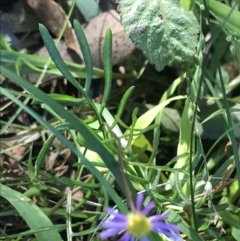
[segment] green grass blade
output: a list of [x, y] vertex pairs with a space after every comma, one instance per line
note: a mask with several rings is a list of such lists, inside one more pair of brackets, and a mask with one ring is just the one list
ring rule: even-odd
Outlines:
[[178, 177], [179, 173], [177, 171], [174, 175], [175, 178], [174, 179], [175, 186], [177, 191], [179, 195], [186, 204], [191, 205], [191, 202], [188, 197], [187, 197], [182, 189], [181, 183]]
[[106, 104], [108, 100], [110, 94], [112, 83], [112, 33], [110, 29], [108, 29], [105, 36], [104, 47], [103, 51], [104, 65], [104, 78], [105, 80], [103, 97], [102, 102], [102, 106], [103, 108]]
[[[217, 51], [216, 50], [216, 44], [213, 45], [216, 56], [215, 61], [217, 61], [217, 69], [219, 74], [220, 80], [221, 85], [220, 85], [222, 90], [224, 103], [225, 104], [227, 120], [228, 123], [227, 127], [232, 130], [230, 131], [229, 132], [229, 136], [232, 143], [233, 153], [233, 155], [235, 159], [237, 174], [239, 186], [240, 184], [240, 160], [239, 156], [238, 147], [236, 139], [233, 128], [233, 122], [231, 114], [230, 107], [227, 97], [226, 90], [222, 74], [221, 69], [220, 62]], [[209, 14], [208, 14], [207, 17], [210, 24], [209, 25], [211, 34], [213, 32], [211, 23], [210, 22]], [[207, 6], [206, 0], [203, 0], [205, 8], [207, 9], [207, 13], [210, 13], [209, 12], [208, 5]]]
[[189, 11], [193, 9], [195, 5], [195, 4], [194, 0], [180, 0], [180, 3], [183, 8], [185, 11]]
[[[35, 176], [37, 176], [39, 171], [43, 164], [45, 157], [46, 157], [50, 147], [51, 146], [53, 141], [54, 141], [55, 137], [52, 133], [47, 140], [46, 140], [41, 149], [35, 162]], [[69, 125], [64, 123], [65, 124], [60, 124], [57, 126], [55, 126], [56, 130], [60, 131], [64, 131], [69, 130]]]
[[[20, 85], [29, 92], [33, 94], [37, 98], [45, 103], [60, 116], [64, 119], [70, 124], [72, 129], [74, 129], [80, 133], [84, 136], [86, 140], [92, 148], [93, 151], [97, 152], [105, 163], [116, 179], [124, 194], [125, 192], [125, 188], [122, 180], [120, 171], [115, 159], [113, 157], [101, 142], [97, 138], [93, 132], [78, 118], [70, 112], [66, 110], [59, 104], [50, 98], [40, 90], [33, 86], [29, 82], [18, 76], [14, 73], [3, 67], [1, 69], [2, 74], [13, 80]], [[117, 204], [121, 206], [119, 197], [114, 190], [98, 171], [81, 153], [54, 128], [45, 121], [38, 115], [26, 106], [22, 105], [27, 112], [35, 116], [38, 121], [45, 126], [53, 133], [67, 146], [77, 155], [80, 156], [83, 162], [102, 184], [106, 188], [108, 193], [113, 197]], [[13, 100], [20, 105], [23, 104], [18, 99], [8, 93], [5, 89], [1, 88], [2, 94], [7, 95]], [[131, 187], [134, 194], [134, 191], [132, 185]], [[115, 195], [112, 194], [115, 193]]]
[[[79, 98], [74, 97], [69, 95], [65, 95], [61, 94], [51, 93], [52, 94], [47, 94], [50, 98], [64, 105], [71, 106], [78, 106], [86, 102], [85, 99]], [[43, 104], [45, 103], [41, 102], [37, 99], [33, 99], [32, 104], [38, 104], [43, 103]]]
[[101, 13], [101, 10], [98, 4], [95, 0], [88, 0], [86, 3], [86, 0], [76, 0], [76, 5], [83, 15], [86, 21], [88, 21], [92, 18], [97, 16], [97, 15]]
[[173, 101], [177, 100], [186, 99], [186, 96], [184, 96], [178, 95], [180, 96], [175, 96], [166, 100], [155, 106], [154, 107], [143, 114], [138, 118], [136, 123], [134, 127], [136, 129], [143, 129], [149, 126], [156, 116], [162, 109]]
[[[31, 115], [40, 123], [46, 127], [48, 129], [65, 145], [76, 155], [81, 158], [82, 164], [86, 166], [93, 175], [100, 181], [102, 185], [118, 206], [121, 211], [126, 213], [127, 212], [127, 208], [126, 207], [122, 202], [120, 198], [112, 187], [105, 179], [102, 175], [96, 168], [78, 149], [61, 134], [46, 121], [39, 116], [38, 114], [33, 111], [27, 106], [25, 105], [11, 94], [9, 94], [7, 90], [1, 87], [0, 86], [0, 90], [2, 94], [6, 96], [10, 99], [12, 100], [26, 111]], [[107, 162], [108, 163], [107, 167], [111, 170], [115, 169], [114, 173], [118, 172], [117, 175], [118, 178], [121, 178], [120, 171], [119, 173], [118, 166], [113, 162], [117, 163], [116, 162], [110, 154], [111, 153], [106, 152], [104, 147], [98, 142], [93, 141], [93, 146], [95, 146], [97, 150], [100, 150], [100, 152], [106, 159], [102, 160], [106, 161], [107, 158]], [[117, 182], [119, 182], [122, 189], [124, 192], [124, 186], [122, 182], [122, 180], [117, 179]], [[79, 121], [78, 121], [74, 123], [77, 125], [80, 126]], [[49, 104], [54, 108], [57, 106]], [[82, 132], [84, 132], [83, 130], [82, 128]], [[70, 115], [70, 113], [67, 114]], [[90, 136], [92, 135], [91, 133]]]
[[[207, 0], [206, 2], [209, 10], [220, 23], [224, 23], [225, 26], [235, 35], [239, 37], [240, 37], [240, 29], [239, 25], [240, 21], [240, 12], [236, 10], [232, 10], [232, 8], [223, 3], [220, 2], [215, 0]], [[200, 3], [203, 4], [204, 2], [204, 0], [196, 0]], [[231, 13], [229, 17], [228, 16], [231, 11]]]
[[[116, 115], [119, 119], [120, 119], [124, 111], [128, 101], [135, 87], [133, 86], [131, 86], [124, 94], [119, 104], [118, 109]], [[114, 127], [117, 122], [117, 120], [115, 120], [113, 125]]]
[[[1, 66], [7, 67], [8, 68], [15, 72], [16, 67], [15, 66], [19, 58], [23, 59], [22, 64], [22, 65], [20, 70], [21, 74], [41, 74], [42, 70], [46, 68], [46, 64], [49, 59], [50, 58], [45, 57], [27, 54], [25, 54], [13, 51], [1, 50], [0, 60]], [[78, 64], [72, 62], [66, 61], [64, 61], [67, 66], [67, 67], [75, 78], [86, 78], [86, 74], [85, 67], [84, 65]], [[62, 74], [56, 67], [53, 61], [50, 61], [49, 65], [47, 67], [46, 74], [55, 74], [61, 76], [62, 76]], [[95, 68], [93, 70], [93, 77], [94, 79], [98, 78], [102, 78], [104, 75], [103, 70], [102, 70]], [[118, 73], [116, 77], [120, 78], [119, 74]], [[31, 63], [31, 66], [28, 65], [28, 63]], [[31, 67], [34, 66], [34, 68]]]
[[44, 214], [40, 208], [33, 203], [31, 199], [20, 193], [4, 185], [0, 184], [0, 191], [1, 189], [0, 195], [11, 203], [32, 230], [36, 230], [46, 228], [50, 229], [49, 228], [53, 227], [53, 230], [45, 230], [41, 232], [36, 232], [35, 235], [38, 240], [51, 241], [62, 241], [62, 239], [58, 232], [54, 229], [54, 226], [48, 217]]
[[203, 241], [202, 237], [193, 229], [186, 224], [178, 214], [173, 211], [171, 211], [169, 217], [167, 219], [169, 222], [175, 224], [179, 226], [181, 230], [189, 239], [190, 240], [199, 241]]
[[39, 24], [39, 30], [41, 34], [42, 38], [49, 53], [53, 61], [65, 78], [70, 82], [86, 97], [86, 93], [82, 87], [77, 81], [71, 73], [64, 62], [54, 42], [47, 29], [43, 25]]
[[223, 220], [228, 224], [233, 227], [240, 229], [240, 216], [238, 215], [236, 215], [228, 211], [224, 210], [221, 211], [217, 213], [219, 214], [219, 215], [222, 219]]
[[93, 70], [93, 62], [91, 53], [86, 37], [82, 28], [80, 24], [75, 19], [73, 23], [75, 31], [75, 32], [79, 42], [83, 55], [86, 68], [86, 77], [85, 90], [88, 95], [90, 95], [89, 93], [92, 80]]

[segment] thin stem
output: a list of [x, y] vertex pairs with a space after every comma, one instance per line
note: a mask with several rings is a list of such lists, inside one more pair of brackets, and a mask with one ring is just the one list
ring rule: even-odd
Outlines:
[[123, 156], [124, 152], [121, 145], [121, 141], [119, 137], [118, 137], [107, 123], [105, 123], [105, 124], [107, 128], [116, 139], [118, 148], [118, 149], [119, 167], [123, 181], [124, 184], [126, 189], [127, 198], [130, 208], [132, 212], [135, 212], [136, 210], [133, 200], [132, 195], [126, 175], [124, 171], [123, 160]]

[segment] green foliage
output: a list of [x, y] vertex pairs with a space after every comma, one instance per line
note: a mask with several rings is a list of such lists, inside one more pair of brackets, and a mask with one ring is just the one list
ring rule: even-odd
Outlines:
[[[38, 240], [55, 241], [61, 241], [62, 239], [57, 230], [55, 230], [61, 228], [59, 227], [54, 227], [54, 226], [50, 220], [42, 211], [38, 206], [33, 203], [31, 199], [20, 193], [4, 185], [0, 184], [0, 191], [1, 189], [0, 196], [2, 197], [9, 201], [12, 205], [18, 212], [23, 218], [26, 222], [31, 230], [28, 232], [24, 233], [24, 235], [28, 235], [32, 233], [34, 233], [36, 237]], [[14, 238], [14, 235], [10, 237]]]
[[8, 51], [12, 51], [12, 50], [8, 41], [9, 41], [9, 37], [0, 35], [0, 49], [3, 50], [3, 49]]
[[[46, 65], [48, 59], [13, 51], [5, 43], [1, 44], [1, 73], [6, 79], [0, 89], [2, 95], [19, 107], [9, 121], [0, 120], [4, 127], [0, 132], [8, 137], [8, 128], [13, 127], [24, 131], [25, 135], [39, 133], [44, 140], [36, 156], [32, 156], [32, 145], [27, 149], [28, 157], [24, 156], [18, 161], [19, 165], [27, 170], [25, 178], [15, 179], [12, 183], [3, 175], [0, 195], [7, 210], [0, 210], [0, 216], [4, 218], [19, 215], [27, 223], [28, 229], [9, 234], [7, 229], [0, 227], [1, 240], [28, 238], [34, 236], [39, 240], [63, 240], [59, 233], [64, 230], [67, 235], [67, 241], [71, 241], [74, 237], [98, 241], [99, 224], [106, 216], [104, 212], [106, 207], [116, 205], [116, 209], [124, 213], [129, 212], [124, 200], [130, 198], [121, 171], [123, 167], [133, 200], [139, 190], [146, 193], [146, 203], [153, 199], [157, 205], [154, 212], [159, 213], [171, 209], [167, 221], [180, 226], [183, 240], [238, 240], [240, 229], [239, 209], [240, 163], [238, 158], [240, 153], [238, 132], [239, 128], [239, 100], [238, 89], [240, 85], [239, 74], [232, 77], [221, 62], [232, 66], [235, 60], [230, 51], [230, 44], [234, 45], [235, 57], [239, 57], [239, 12], [218, 1], [181, 1], [173, 0], [135, 1], [119, 0], [119, 9], [121, 13], [121, 21], [133, 40], [157, 70], [161, 70], [167, 65], [173, 65], [176, 73], [174, 78], [156, 72], [146, 63], [133, 57], [122, 63], [127, 74], [112, 73], [112, 34], [110, 29], [106, 32], [103, 50], [104, 70], [94, 68], [89, 46], [82, 28], [75, 20], [73, 24], [84, 58], [84, 65], [67, 62], [62, 59], [50, 34], [42, 24], [38, 27], [51, 58]], [[81, 95], [81, 99], [68, 93], [44, 93], [38, 85], [31, 84], [22, 76], [27, 73], [55, 74], [64, 77]], [[45, 169], [52, 146], [57, 139], [60, 144], [59, 151], [64, 147], [70, 149], [71, 155], [67, 162], [76, 169], [75, 175], [58, 177]], [[21, 110], [26, 111], [37, 123], [36, 127], [18, 125], [12, 122]], [[98, 78], [104, 78], [104, 87], [100, 104], [96, 102], [91, 97], [91, 89]], [[51, 118], [47, 119], [36, 112], [32, 105], [39, 105]], [[114, 90], [113, 79], [127, 79], [125, 85]], [[5, 143], [0, 151], [11, 158], [11, 146], [5, 147]], [[19, 133], [14, 148], [26, 144]], [[82, 196], [78, 201], [72, 196], [76, 188], [81, 190]], [[219, 118], [223, 121], [222, 129], [213, 135], [214, 127], [220, 127]], [[134, 96], [138, 91], [145, 101], [137, 102]], [[14, 90], [7, 86], [12, 82], [22, 88]], [[168, 105], [178, 117], [166, 114]], [[150, 91], [137, 85], [144, 82], [145, 86], [154, 86]], [[210, 33], [213, 38], [205, 44], [205, 35]], [[183, 72], [176, 64], [181, 62], [187, 72]], [[171, 127], [166, 128], [167, 118], [171, 118]], [[159, 240], [159, 235], [150, 235], [151, 240]], [[234, 153], [228, 153], [227, 137], [231, 141], [229, 150]], [[215, 101], [214, 109], [210, 109], [209, 101]], [[79, 84], [78, 77], [84, 78], [84, 85]], [[216, 139], [205, 141], [199, 127], [208, 139]], [[20, 194], [19, 187], [24, 187], [25, 192]], [[210, 23], [210, 30], [205, 26], [205, 22]], [[211, 132], [204, 129], [209, 124]], [[66, 194], [59, 187], [70, 191]], [[91, 12], [87, 12], [86, 17], [90, 17]], [[52, 194], [56, 201], [52, 204]], [[214, 45], [214, 52], [209, 48]], [[59, 224], [54, 222], [60, 218]], [[78, 231], [72, 231], [76, 226]]]
[[196, 17], [193, 12], [186, 12], [182, 9], [180, 7], [179, 1], [174, 0], [170, 1], [164, 0], [147, 0], [149, 1], [143, 0], [119, 0], [119, 10], [121, 13], [121, 20], [126, 31], [129, 32], [130, 37], [137, 47], [141, 49], [150, 62], [155, 65], [157, 70], [162, 70], [165, 66], [183, 62], [188, 66], [193, 64], [194, 60], [194, 54], [196, 53], [197, 39], [199, 31], [199, 24]]
[[[240, 30], [239, 26], [240, 18], [240, 12], [228, 6], [227, 5], [215, 0], [207, 0], [206, 3], [209, 10], [222, 26], [224, 28], [228, 29], [232, 35], [236, 36], [236, 37], [240, 38]], [[204, 0], [197, 0], [197, 2], [203, 4], [204, 2]]]
[[76, 0], [76, 5], [83, 15], [86, 21], [88, 21], [92, 18], [95, 17], [101, 13], [101, 10], [99, 6], [96, 1], [92, 0], [88, 0], [88, 2], [87, 2], [84, 0]]

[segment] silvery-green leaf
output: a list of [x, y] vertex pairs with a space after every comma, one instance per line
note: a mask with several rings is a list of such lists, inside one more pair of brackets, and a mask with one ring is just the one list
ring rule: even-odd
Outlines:
[[199, 30], [199, 24], [196, 17], [192, 11], [186, 12], [180, 5], [178, 0], [119, 0], [119, 10], [121, 13], [121, 21], [126, 31], [129, 33], [130, 37], [137, 47], [141, 49], [152, 64], [155, 64], [157, 70], [162, 70], [166, 65], [170, 65], [174, 63], [184, 62], [188, 65], [194, 62], [194, 58], [193, 57], [196, 52], [197, 41]]

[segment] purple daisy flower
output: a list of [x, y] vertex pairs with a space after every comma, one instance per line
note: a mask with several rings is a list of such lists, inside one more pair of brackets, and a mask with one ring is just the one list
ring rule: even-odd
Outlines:
[[137, 194], [136, 207], [136, 211], [132, 212], [127, 215], [122, 214], [111, 208], [107, 209], [108, 214], [114, 216], [113, 219], [103, 222], [102, 226], [105, 230], [100, 233], [100, 238], [105, 239], [109, 238], [118, 234], [122, 234], [121, 238], [117, 241], [133, 241], [137, 240], [142, 241], [150, 241], [148, 236], [151, 232], [160, 233], [164, 235], [168, 238], [172, 239], [175, 241], [181, 241], [183, 240], [179, 234], [180, 230], [178, 226], [173, 224], [169, 224], [164, 221], [168, 216], [170, 214], [165, 213], [148, 217], [147, 216], [154, 207], [155, 206], [153, 202], [150, 202], [142, 211], [141, 208], [144, 196], [143, 193]]

